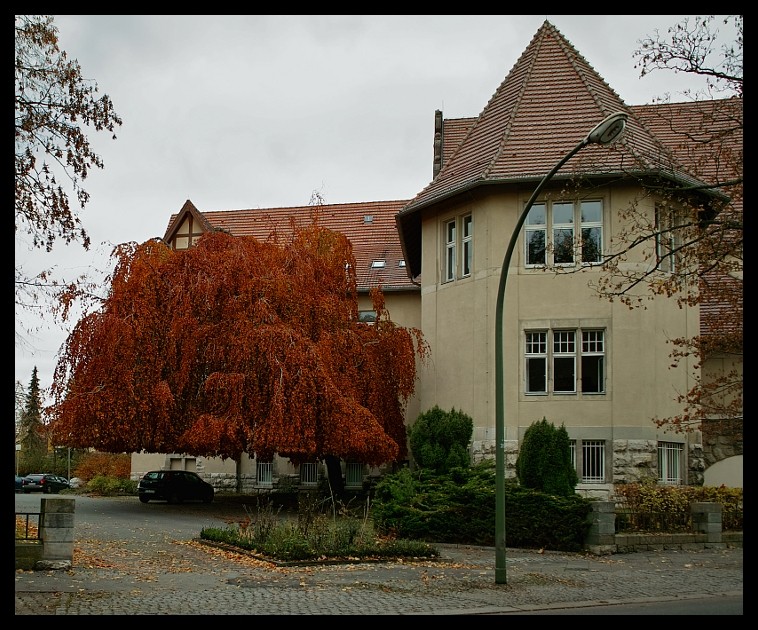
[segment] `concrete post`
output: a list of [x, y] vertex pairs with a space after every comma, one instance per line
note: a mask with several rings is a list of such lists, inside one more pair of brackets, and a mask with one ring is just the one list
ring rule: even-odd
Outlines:
[[74, 533], [75, 498], [42, 497], [40, 503], [40, 511], [39, 532], [43, 545], [42, 560], [52, 562], [65, 561], [73, 563]]

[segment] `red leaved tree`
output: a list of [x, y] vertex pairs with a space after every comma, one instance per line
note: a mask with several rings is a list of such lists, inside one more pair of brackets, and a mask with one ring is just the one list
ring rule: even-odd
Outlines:
[[376, 465], [404, 458], [407, 453], [404, 409], [415, 388], [417, 358], [424, 359], [429, 350], [419, 330], [399, 327], [390, 321], [379, 289], [372, 294], [377, 317], [376, 324], [359, 323], [354, 259], [350, 242], [342, 234], [319, 227], [316, 221], [308, 228], [294, 229], [286, 243], [233, 236], [223, 232], [205, 234], [194, 248], [175, 252], [159, 240], [120, 246], [108, 296], [100, 309], [83, 317], [65, 342], [55, 373], [50, 411], [56, 443], [73, 447], [93, 447], [103, 451], [179, 452], [236, 459], [245, 452], [267, 460], [276, 453], [296, 463], [321, 458], [332, 466], [342, 458]]

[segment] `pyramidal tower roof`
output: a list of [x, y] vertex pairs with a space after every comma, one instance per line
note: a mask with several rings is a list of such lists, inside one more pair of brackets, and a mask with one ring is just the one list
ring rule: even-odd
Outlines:
[[465, 137], [432, 182], [405, 206], [398, 219], [430, 204], [482, 185], [540, 180], [603, 119], [616, 112], [626, 112], [629, 117], [624, 135], [613, 146], [589, 145], [565, 164], [554, 179], [579, 175], [614, 175], [668, 170], [673, 179], [686, 178], [684, 173], [674, 167], [673, 157], [636, 118], [618, 95], [550, 22], [546, 20], [477, 118]]

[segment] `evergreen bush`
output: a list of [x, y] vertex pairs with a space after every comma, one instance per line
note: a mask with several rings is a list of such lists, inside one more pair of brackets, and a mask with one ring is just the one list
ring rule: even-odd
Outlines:
[[473, 419], [468, 415], [454, 408], [447, 412], [436, 405], [433, 408], [419, 415], [409, 431], [409, 444], [415, 463], [418, 467], [443, 472], [459, 467], [470, 466], [469, 444], [473, 433]]

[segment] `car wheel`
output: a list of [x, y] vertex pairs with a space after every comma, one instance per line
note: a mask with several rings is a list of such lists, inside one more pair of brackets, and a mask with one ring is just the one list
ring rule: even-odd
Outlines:
[[149, 502], [149, 498], [147, 496], [142, 495], [138, 497], [141, 503], [147, 504]]

